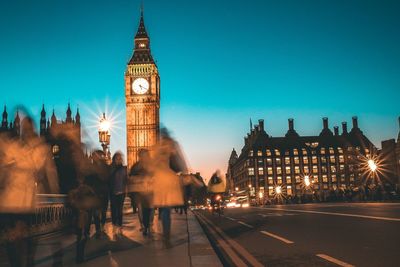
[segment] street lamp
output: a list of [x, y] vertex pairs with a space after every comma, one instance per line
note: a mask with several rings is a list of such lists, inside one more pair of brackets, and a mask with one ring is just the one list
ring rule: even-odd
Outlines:
[[282, 192], [282, 187], [281, 186], [277, 186], [276, 185], [275, 190], [276, 195], [280, 195]]
[[369, 159], [367, 163], [368, 163], [368, 166], [372, 172], [375, 172], [377, 169], [378, 168], [374, 160], [373, 159]]
[[310, 177], [307, 175], [305, 175], [304, 178], [304, 183], [306, 187], [309, 187], [311, 184]]
[[110, 152], [108, 147], [110, 144], [110, 136], [111, 138], [110, 131], [110, 121], [107, 120], [104, 112], [103, 115], [101, 119], [100, 118], [98, 134], [99, 134], [99, 142], [100, 142], [103, 149], [104, 154], [106, 158], [106, 160], [110, 161]]

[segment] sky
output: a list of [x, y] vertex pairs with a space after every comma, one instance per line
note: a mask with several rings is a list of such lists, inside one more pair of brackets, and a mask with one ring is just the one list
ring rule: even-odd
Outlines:
[[[169, 0], [143, 0], [146, 29], [150, 36], [152, 53], [157, 63], [161, 79], [161, 121], [181, 144], [191, 169], [200, 172], [205, 179], [209, 178], [214, 170], [219, 169], [225, 173], [229, 156], [234, 147], [239, 153], [244, 143], [243, 138], [249, 130], [249, 120], [256, 124], [258, 119], [264, 119], [267, 133], [273, 136], [283, 136], [287, 130], [287, 118], [294, 118], [296, 131], [302, 135], [318, 135], [322, 128], [322, 117], [328, 117], [330, 128], [346, 120], [351, 127], [351, 116], [358, 115], [360, 128], [379, 148], [381, 140], [396, 138], [399, 131], [400, 67], [400, 1], [338, 0], [334, 1], [298, 0], [205, 0], [201, 1]], [[124, 71], [133, 51], [133, 39], [139, 23], [141, 1], [131, 0], [56, 0], [0, 0], [0, 98], [13, 114], [17, 105], [24, 105], [37, 120], [43, 103], [50, 117], [53, 107], [59, 119], [64, 119], [68, 101], [74, 111], [79, 106], [83, 124], [84, 141], [99, 147], [96, 126], [97, 117], [104, 111], [115, 120], [111, 138], [111, 151], [126, 151], [125, 126]]]

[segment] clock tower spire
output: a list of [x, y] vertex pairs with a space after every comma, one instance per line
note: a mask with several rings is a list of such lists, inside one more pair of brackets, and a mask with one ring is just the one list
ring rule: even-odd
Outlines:
[[134, 49], [133, 54], [128, 63], [125, 73], [125, 88], [126, 110], [127, 144], [127, 160], [128, 170], [138, 159], [138, 153], [140, 149], [146, 149], [151, 150], [158, 141], [159, 137], [159, 120], [160, 98], [160, 79], [157, 67], [151, 54], [150, 45], [150, 39], [144, 24], [143, 7], [141, 11], [138, 29], [134, 38]]

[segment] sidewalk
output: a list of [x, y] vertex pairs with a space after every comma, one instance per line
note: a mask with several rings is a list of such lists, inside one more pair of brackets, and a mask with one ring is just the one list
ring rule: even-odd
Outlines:
[[[149, 266], [185, 266], [206, 267], [222, 266], [218, 257], [215, 253], [203, 231], [192, 212], [188, 211], [187, 220], [185, 215], [180, 215], [172, 211], [172, 228], [171, 239], [172, 247], [168, 249], [163, 248], [161, 225], [156, 216], [154, 222], [154, 234], [150, 237], [143, 237], [142, 233], [139, 231], [139, 227], [137, 215], [127, 214], [124, 217], [124, 236], [120, 239], [116, 241], [111, 241], [111, 223], [107, 221], [106, 228], [107, 236], [99, 240], [92, 237], [88, 242], [86, 247], [85, 256], [86, 261], [78, 265], [75, 264], [75, 236], [71, 234], [65, 234], [57, 236], [50, 236], [41, 238], [38, 243], [36, 255], [36, 266], [42, 267], [47, 266], [74, 266], [87, 267], [94, 266], [98, 267]], [[2, 259], [0, 266], [7, 266]]]

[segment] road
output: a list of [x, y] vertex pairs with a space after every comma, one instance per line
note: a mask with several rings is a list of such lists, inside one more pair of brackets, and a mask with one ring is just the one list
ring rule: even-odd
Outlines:
[[212, 230], [209, 231], [219, 243], [219, 247], [226, 247], [231, 258], [236, 255], [235, 265], [272, 266], [400, 266], [400, 203], [334, 203], [326, 204], [282, 205], [275, 206], [225, 209], [224, 216], [213, 215], [207, 211], [197, 211], [199, 219]]

